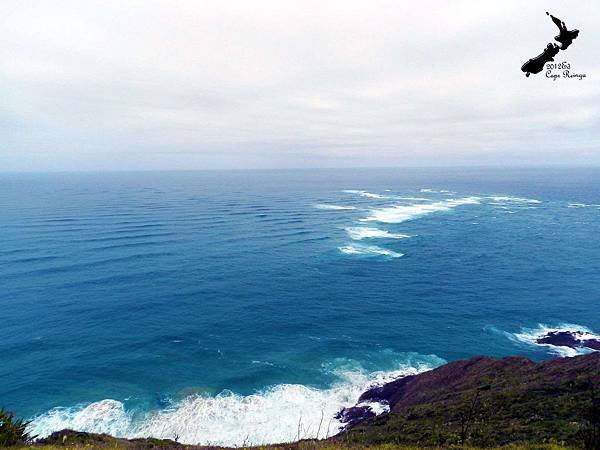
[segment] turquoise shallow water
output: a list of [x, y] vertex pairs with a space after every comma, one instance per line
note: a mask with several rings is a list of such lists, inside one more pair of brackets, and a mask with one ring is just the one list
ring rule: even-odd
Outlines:
[[242, 444], [296, 439], [300, 422], [303, 436], [325, 435], [325, 426], [317, 430], [322, 414], [332, 433], [338, 425], [331, 417], [339, 407], [351, 404], [368, 384], [477, 354], [521, 354], [537, 360], [557, 355], [558, 349], [530, 344], [531, 339], [545, 327], [584, 327], [593, 333], [600, 331], [599, 296], [600, 266], [600, 171], [596, 169], [414, 169], [68, 174], [0, 174], [0, 278], [1, 282], [0, 401], [23, 416], [34, 418], [33, 430], [42, 435], [66, 426], [121, 435], [179, 436], [183, 442]]

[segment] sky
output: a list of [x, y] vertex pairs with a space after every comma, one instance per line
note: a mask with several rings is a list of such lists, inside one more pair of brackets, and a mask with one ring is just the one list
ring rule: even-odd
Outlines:
[[[600, 4], [595, 0], [559, 1], [513, 1], [255, 0], [251, 1], [205, 0], [2, 0], [0, 19], [0, 171], [142, 170], [492, 165], [600, 165]], [[545, 10], [564, 20], [569, 29], [578, 28], [581, 34], [566, 51], [557, 54], [556, 62], [569, 61], [573, 73], [586, 73], [586, 79], [548, 79], [544, 72], [526, 78], [519, 68], [526, 60], [539, 54], [558, 32]]]

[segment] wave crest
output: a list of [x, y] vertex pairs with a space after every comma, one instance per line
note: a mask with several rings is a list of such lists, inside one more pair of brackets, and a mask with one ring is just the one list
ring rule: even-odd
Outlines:
[[370, 227], [349, 227], [344, 229], [350, 238], [354, 240], [359, 240], [373, 238], [377, 238], [400, 239], [412, 237], [409, 235], [396, 233], [392, 233], [388, 231]]
[[491, 196], [486, 198], [492, 200], [499, 204], [504, 204], [508, 203], [513, 204], [540, 204], [542, 201], [535, 199], [517, 197], [509, 196]]
[[316, 207], [314, 208], [325, 210], [354, 210], [357, 208], [354, 206], [337, 205], [329, 204], [318, 204], [314, 206]]
[[459, 206], [480, 203], [480, 197], [466, 197], [462, 198], [444, 200], [428, 204], [396, 205], [372, 210], [370, 215], [360, 221], [375, 221], [385, 223], [399, 223], [427, 215], [433, 213], [447, 211]]
[[353, 244], [344, 246], [338, 248], [342, 253], [350, 255], [373, 256], [383, 256], [393, 258], [398, 258], [404, 256], [404, 254], [396, 252], [380, 247], [372, 245], [364, 245]]
[[357, 194], [361, 196], [366, 198], [381, 199], [389, 198], [388, 196], [372, 193], [362, 190], [357, 190], [351, 189], [353, 190], [343, 190], [342, 192], [346, 193]]

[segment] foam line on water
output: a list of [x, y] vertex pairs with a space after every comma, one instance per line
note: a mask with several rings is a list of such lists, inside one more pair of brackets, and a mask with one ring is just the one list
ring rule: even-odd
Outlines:
[[364, 218], [360, 221], [375, 221], [383, 223], [399, 223], [418, 218], [432, 213], [448, 211], [459, 206], [476, 204], [480, 204], [480, 198], [472, 196], [463, 198], [449, 199], [427, 204], [395, 205], [376, 209], [372, 209], [370, 215]]
[[516, 197], [510, 196], [490, 196], [486, 198], [494, 201], [499, 204], [511, 203], [512, 204], [539, 204], [542, 202], [536, 199]]
[[456, 194], [456, 192], [448, 190], [443, 189], [439, 190], [437, 190], [429, 188], [423, 188], [419, 190], [421, 191], [419, 192], [426, 193], [431, 193], [449, 195]]
[[339, 247], [339, 250], [343, 253], [349, 255], [354, 255], [371, 257], [376, 256], [382, 256], [392, 258], [398, 258], [403, 256], [403, 254], [387, 249], [378, 246], [370, 245], [351, 244], [349, 245]]
[[392, 233], [388, 231], [376, 228], [370, 227], [346, 227], [345, 230], [349, 237], [354, 240], [358, 240], [376, 238], [398, 239], [402, 239], [411, 237], [412, 236], [404, 234], [396, 233]]
[[354, 206], [339, 205], [329, 204], [317, 204], [316, 203], [315, 208], [325, 210], [354, 210], [357, 208]]
[[576, 203], [570, 203], [566, 206], [569, 208], [581, 208], [596, 207], [600, 207], [600, 205], [598, 204], [594, 204]]
[[355, 190], [351, 189], [353, 190], [343, 190], [342, 192], [346, 193], [357, 194], [361, 196], [366, 198], [381, 199], [389, 198], [391, 197], [379, 194], [372, 193], [362, 190]]
[[[361, 369], [337, 371], [338, 381], [329, 387], [322, 389], [296, 384], [280, 384], [245, 397], [226, 391], [216, 396], [192, 395], [163, 409], [142, 414], [127, 410], [122, 402], [112, 399], [106, 399], [85, 405], [68, 408], [55, 408], [33, 419], [29, 427], [32, 433], [44, 437], [55, 431], [67, 428], [85, 432], [107, 433], [114, 436], [131, 438], [142, 437], [173, 438], [177, 436], [180, 442], [190, 444], [236, 446], [287, 442], [305, 438], [322, 438], [336, 434], [344, 425], [333, 417], [342, 408], [354, 405], [361, 394], [370, 387], [404, 376], [419, 373], [442, 364], [443, 360], [434, 356], [422, 357], [415, 363], [398, 365], [394, 371], [368, 373]], [[383, 406], [377, 410], [381, 413], [385, 410]]]

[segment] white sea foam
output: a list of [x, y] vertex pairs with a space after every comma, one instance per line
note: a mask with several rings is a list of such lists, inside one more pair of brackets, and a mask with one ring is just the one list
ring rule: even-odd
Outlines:
[[570, 208], [580, 208], [595, 207], [599, 207], [600, 205], [596, 204], [575, 203], [574, 203], [569, 203], [567, 207]]
[[490, 199], [499, 204], [504, 204], [508, 203], [513, 204], [540, 204], [542, 201], [535, 199], [517, 197], [507, 196], [490, 196], [486, 199]]
[[275, 364], [268, 361], [254, 360], [252, 360], [252, 364], [264, 365], [269, 366], [275, 366]]
[[552, 353], [567, 357], [589, 353], [593, 349], [585, 348], [573, 348], [562, 346], [556, 346], [549, 344], [541, 344], [536, 341], [552, 332], [570, 332], [576, 335], [579, 340], [584, 340], [593, 339], [600, 340], [600, 336], [594, 333], [588, 328], [580, 325], [563, 323], [556, 326], [550, 326], [543, 324], [539, 324], [534, 328], [524, 328], [518, 333], [508, 334], [509, 337], [513, 337], [518, 342], [547, 348]]
[[125, 411], [124, 404], [119, 401], [110, 399], [107, 399], [92, 403], [84, 407], [68, 408], [55, 408], [44, 414], [38, 417], [30, 424], [29, 429], [35, 436], [44, 437], [55, 431], [68, 428], [74, 430], [101, 433], [107, 433], [116, 436], [126, 436], [131, 427], [131, 415]]
[[366, 245], [353, 244], [344, 246], [338, 248], [342, 253], [350, 255], [373, 256], [384, 256], [392, 258], [398, 258], [403, 256], [403, 254], [396, 252], [380, 247], [372, 245]]
[[357, 194], [363, 197], [370, 198], [378, 199], [382, 199], [389, 198], [388, 196], [372, 193], [362, 190], [344, 190], [341, 192], [348, 193]]
[[317, 204], [316, 203], [315, 208], [325, 210], [355, 210], [356, 208], [355, 206], [343, 205], [323, 204]]
[[[399, 377], [418, 373], [444, 363], [439, 358], [429, 357], [432, 362], [399, 366], [396, 371], [367, 373], [362, 370], [349, 370], [339, 373], [339, 382], [324, 390], [296, 384], [281, 384], [249, 396], [241, 396], [227, 391], [215, 396], [192, 395], [162, 410], [137, 415], [125, 409], [123, 403], [109, 399], [73, 408], [56, 408], [34, 419], [29, 427], [29, 432], [44, 437], [55, 431], [67, 428], [82, 431], [104, 433], [127, 438], [145, 437], [170, 438], [178, 437], [180, 442], [191, 444], [232, 446], [253, 445], [293, 441], [300, 438], [323, 438], [337, 433], [343, 425], [333, 417], [340, 409], [354, 405], [360, 395], [371, 386], [387, 382]], [[378, 413], [385, 412], [386, 405], [373, 405], [372, 410]]]
[[458, 206], [481, 203], [479, 197], [466, 197], [455, 199], [449, 199], [432, 203], [425, 204], [397, 205], [371, 210], [371, 214], [367, 217], [360, 221], [375, 221], [385, 223], [399, 223], [437, 212], [447, 211]]
[[421, 191], [419, 192], [426, 193], [432, 193], [449, 195], [456, 194], [456, 192], [448, 190], [443, 189], [439, 190], [436, 190], [428, 188], [423, 188], [419, 190]]
[[349, 227], [344, 229], [352, 240], [359, 240], [373, 238], [377, 238], [400, 239], [412, 237], [409, 235], [396, 233], [392, 233], [388, 231], [370, 227]]
[[362, 192], [360, 195], [364, 197], [371, 198], [382, 199], [388, 197], [378, 194], [377, 194], [366, 192]]
[[361, 402], [356, 405], [356, 406], [363, 407], [365, 406], [369, 408], [375, 415], [379, 415], [390, 411], [390, 407], [389, 405], [385, 403], [373, 402]]

